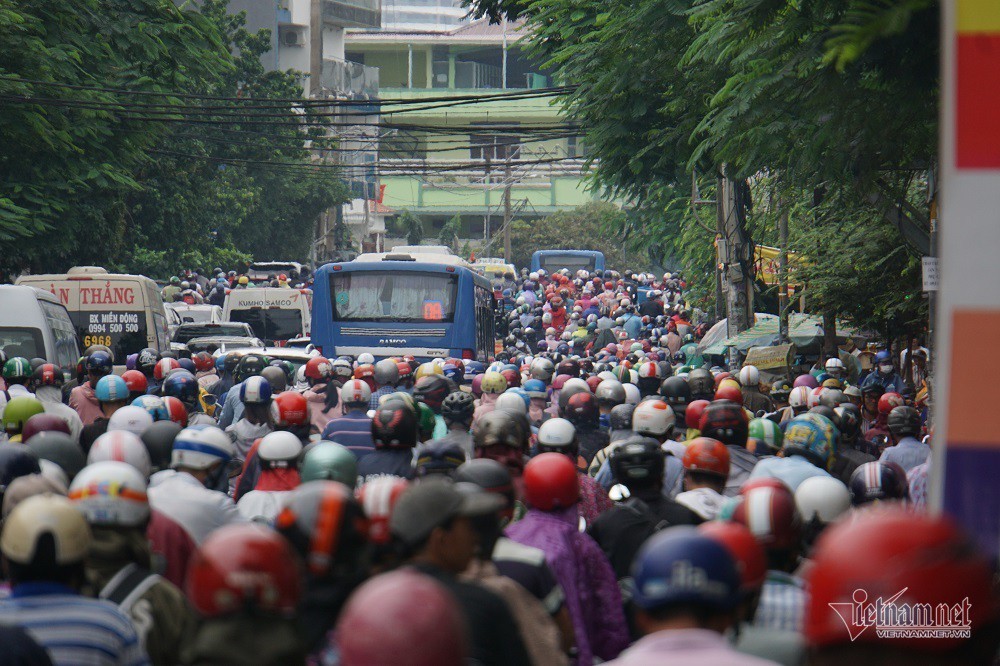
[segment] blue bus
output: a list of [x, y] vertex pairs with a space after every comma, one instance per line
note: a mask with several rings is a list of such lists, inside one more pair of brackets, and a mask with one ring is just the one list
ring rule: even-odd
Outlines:
[[412, 355], [420, 359], [451, 357], [484, 361], [495, 353], [495, 301], [490, 281], [467, 268], [463, 260], [453, 255], [388, 253], [361, 255], [353, 261], [327, 264], [317, 270], [314, 277], [311, 340], [327, 357], [346, 355], [355, 357], [366, 351], [380, 357]]
[[579, 250], [538, 250], [532, 254], [530, 270], [535, 271], [542, 269], [551, 274], [565, 268], [574, 273], [581, 269], [591, 272], [603, 273], [605, 269], [605, 259], [603, 253], [599, 251]]

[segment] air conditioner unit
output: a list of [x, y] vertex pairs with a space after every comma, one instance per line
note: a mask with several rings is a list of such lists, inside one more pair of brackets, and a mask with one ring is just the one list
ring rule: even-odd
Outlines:
[[306, 41], [304, 31], [296, 29], [289, 29], [282, 31], [281, 44], [286, 47], [300, 47], [304, 46]]

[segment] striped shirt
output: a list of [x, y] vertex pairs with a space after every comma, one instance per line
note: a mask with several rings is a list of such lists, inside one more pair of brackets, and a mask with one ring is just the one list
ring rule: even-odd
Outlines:
[[31, 582], [17, 585], [9, 598], [0, 601], [0, 623], [21, 626], [46, 650], [55, 665], [94, 665], [101, 666], [124, 665], [144, 665], [149, 663], [140, 645], [132, 622], [113, 604], [107, 601], [83, 597], [64, 585], [45, 582]]
[[777, 630], [802, 632], [807, 595], [802, 580], [785, 572], [770, 569], [761, 590], [760, 602], [753, 621], [754, 626]]

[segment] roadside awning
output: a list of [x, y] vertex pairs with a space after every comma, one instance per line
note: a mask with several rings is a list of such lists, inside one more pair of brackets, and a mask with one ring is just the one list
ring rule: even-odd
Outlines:
[[[735, 336], [719, 340], [711, 341], [706, 345], [709, 335], [705, 336], [699, 350], [703, 355], [721, 355], [726, 353], [727, 348], [735, 346], [744, 355], [751, 347], [764, 347], [779, 343], [779, 321], [778, 316], [764, 313], [756, 313], [756, 323], [753, 327]], [[824, 336], [822, 317], [808, 314], [791, 313], [789, 317], [789, 340], [801, 352], [809, 352], [818, 351]], [[839, 321], [837, 321], [837, 344], [843, 343], [848, 337], [858, 336], [857, 330]], [[721, 331], [725, 331], [725, 318], [709, 331], [710, 333], [721, 324]]]

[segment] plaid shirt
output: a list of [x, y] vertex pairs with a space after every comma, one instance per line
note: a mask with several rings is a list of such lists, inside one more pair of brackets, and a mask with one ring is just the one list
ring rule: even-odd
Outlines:
[[387, 385], [381, 387], [372, 393], [371, 395], [369, 407], [370, 410], [375, 410], [378, 408], [379, 400], [382, 396], [397, 392], [398, 391], [397, 387]]
[[792, 631], [801, 633], [803, 627], [804, 611], [807, 599], [807, 594], [802, 580], [785, 572], [769, 570], [761, 591], [760, 602], [753, 622], [755, 626], [777, 630]]

